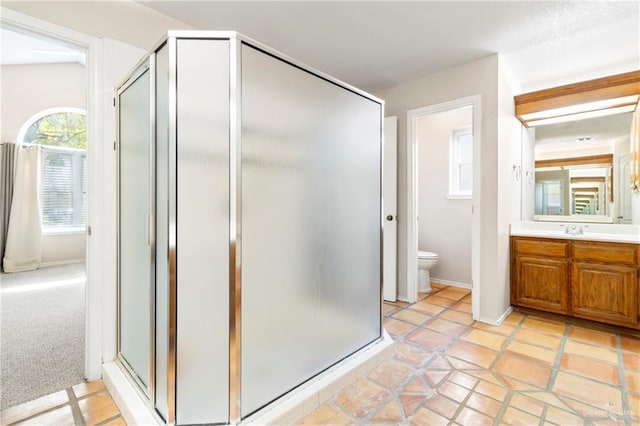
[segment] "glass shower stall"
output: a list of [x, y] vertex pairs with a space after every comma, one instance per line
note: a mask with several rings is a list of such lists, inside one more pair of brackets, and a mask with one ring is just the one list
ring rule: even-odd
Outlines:
[[234, 32], [170, 32], [117, 89], [118, 146], [118, 361], [162, 420], [174, 424], [235, 423], [248, 416], [381, 337], [381, 205], [382, 101]]

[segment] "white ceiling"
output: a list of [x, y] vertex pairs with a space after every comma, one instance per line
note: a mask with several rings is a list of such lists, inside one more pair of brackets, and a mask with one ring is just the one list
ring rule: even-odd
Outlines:
[[63, 44], [42, 38], [37, 38], [32, 36], [2, 28], [0, 31], [0, 64], [5, 65], [28, 64], [55, 63], [68, 63], [77, 62], [85, 65], [85, 53], [81, 50], [75, 49]]
[[2, 0], [2, 6], [97, 37], [109, 37], [149, 50], [168, 29], [236, 30], [311, 66], [365, 90], [373, 92], [499, 52], [510, 69], [519, 93], [640, 69], [640, 5], [639, 1], [419, 1], [248, 1], [125, 0], [109, 1], [83, 0], [70, 1], [41, 0], [20, 1]]
[[640, 1], [471, 1], [350, 1], [294, 1], [275, 2], [269, 1], [247, 2], [143, 0], [139, 3], [199, 29], [212, 30], [236, 30], [318, 69], [363, 89], [373, 91], [446, 69], [495, 53], [502, 54], [522, 92], [628, 71], [640, 68]]

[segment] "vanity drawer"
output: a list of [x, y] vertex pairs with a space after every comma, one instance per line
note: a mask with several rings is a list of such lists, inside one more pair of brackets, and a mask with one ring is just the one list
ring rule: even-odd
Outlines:
[[514, 238], [512, 247], [517, 255], [529, 255], [549, 257], [565, 257], [569, 255], [569, 243], [562, 241], [543, 239]]
[[606, 263], [612, 263], [630, 265], [638, 265], [637, 244], [594, 242], [584, 242], [574, 241], [573, 245], [574, 255], [574, 259], [583, 261], [585, 260]]

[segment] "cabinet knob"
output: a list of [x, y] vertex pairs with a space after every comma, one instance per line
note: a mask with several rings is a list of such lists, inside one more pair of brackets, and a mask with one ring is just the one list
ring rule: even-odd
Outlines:
[[393, 220], [393, 216], [391, 215], [387, 215], [386, 218], [387, 221], [391, 221]]

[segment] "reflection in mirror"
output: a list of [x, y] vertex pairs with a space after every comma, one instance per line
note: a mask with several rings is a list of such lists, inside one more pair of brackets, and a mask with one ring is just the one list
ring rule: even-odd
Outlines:
[[629, 139], [632, 113], [621, 114], [535, 127], [535, 220], [573, 220], [624, 223], [631, 223], [631, 193], [629, 185]]

